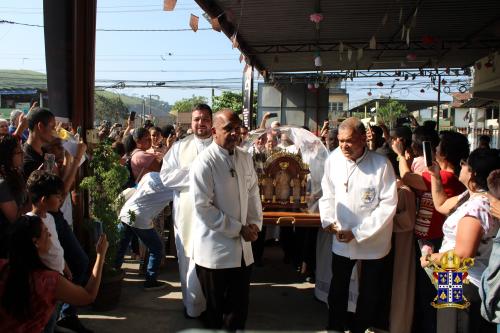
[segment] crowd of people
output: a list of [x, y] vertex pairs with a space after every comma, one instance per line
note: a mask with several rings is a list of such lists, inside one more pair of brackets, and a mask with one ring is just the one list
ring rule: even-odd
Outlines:
[[[330, 154], [319, 168], [314, 160], [306, 161], [321, 173], [321, 191], [317, 194], [322, 228], [283, 229], [279, 235], [287, 260], [304, 273], [326, 285], [328, 309], [327, 330], [363, 332], [378, 328], [393, 332], [495, 332], [499, 319], [499, 279], [500, 158], [498, 150], [489, 148], [487, 139], [482, 139], [481, 147], [470, 152], [468, 138], [454, 131], [437, 131], [432, 121], [421, 126], [388, 128], [382, 124], [365, 126], [358, 118], [347, 118], [335, 129], [326, 121], [318, 136]], [[252, 266], [261, 264], [265, 239], [259, 182], [256, 171], [271, 153], [282, 150], [296, 155], [300, 150], [278, 123], [265, 124], [272, 114], [265, 115], [260, 126], [263, 131], [253, 142], [249, 140], [249, 131], [231, 109], [223, 109], [213, 114], [208, 104], [198, 104], [192, 109], [190, 135], [185, 136], [174, 126], [156, 127], [150, 121], [136, 128], [133, 119], [128, 119], [125, 128], [105, 122], [98, 129], [100, 140], [112, 146], [117, 158], [130, 174], [123, 193], [126, 200], [119, 214], [121, 235], [114, 267], [120, 270], [129, 247], [143, 262], [145, 290], [161, 290], [167, 285], [157, 278], [166, 253], [163, 235], [165, 213], [171, 210], [185, 318], [201, 318], [207, 328], [237, 330], [245, 328], [248, 311]], [[77, 332], [91, 332], [79, 322], [77, 307], [93, 302], [98, 290], [108, 243], [104, 234], [96, 244], [97, 258], [91, 271], [89, 259], [72, 231], [73, 215], [71, 195], [78, 169], [87, 151], [87, 145], [80, 139], [74, 152], [67, 152], [60, 138], [54, 135], [61, 126], [49, 110], [33, 106], [27, 115], [13, 111], [10, 123], [0, 120], [0, 332], [53, 332], [59, 328], [68, 328]], [[467, 310], [452, 308], [437, 310], [430, 304], [437, 293], [429, 268], [446, 259], [451, 249], [460, 258], [475, 258], [475, 263], [468, 273], [470, 283], [463, 286], [462, 292], [471, 304]], [[421, 149], [423, 142], [430, 143], [433, 157], [431, 165]], [[353, 269], [356, 277], [355, 309], [350, 309]]]

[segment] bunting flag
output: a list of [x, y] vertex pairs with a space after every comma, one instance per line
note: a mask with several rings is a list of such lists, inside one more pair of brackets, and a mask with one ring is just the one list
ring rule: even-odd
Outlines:
[[371, 38], [369, 44], [369, 48], [373, 50], [376, 49], [376, 40], [375, 36], [371, 36], [373, 37]]
[[363, 54], [363, 48], [358, 48], [357, 53], [357, 59], [358, 61], [362, 58]]
[[231, 38], [232, 46], [233, 50], [235, 48], [239, 48], [239, 44], [237, 38], [237, 32], [235, 32]]
[[193, 14], [192, 15], [191, 13], [190, 18], [189, 24], [191, 28], [195, 33], [198, 29], [199, 17]]
[[173, 11], [176, 5], [177, 0], [164, 0], [163, 6], [163, 10], [166, 11]]
[[221, 27], [219, 21], [217, 17], [215, 17], [210, 20], [213, 31], [214, 30], [218, 32], [221, 32]]
[[352, 49], [350, 48], [348, 48], [347, 53], [348, 60], [351, 61], [352, 55]]

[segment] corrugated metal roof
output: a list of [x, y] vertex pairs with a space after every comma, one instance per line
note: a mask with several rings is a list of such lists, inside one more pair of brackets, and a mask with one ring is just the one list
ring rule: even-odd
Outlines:
[[[315, 10], [315, 1], [265, 0], [195, 0], [212, 17], [218, 16], [224, 32], [230, 37], [236, 30], [241, 49], [259, 68], [274, 72], [293, 71], [315, 71], [314, 56], [316, 51], [320, 50], [323, 65], [320, 70], [359, 69], [387, 69], [429, 67], [464, 67], [500, 47], [500, 0], [442, 0], [438, 1], [366, 0], [327, 0], [319, 1], [324, 20], [320, 24], [319, 34], [314, 25], [308, 18]], [[403, 25], [410, 28], [410, 45], [406, 45], [406, 34], [401, 38]], [[377, 40], [376, 50], [369, 50], [369, 42], [373, 35]], [[339, 49], [340, 41], [345, 47], [340, 61]], [[363, 56], [358, 60], [356, 51], [363, 48]], [[346, 59], [349, 47], [353, 51], [351, 60]], [[416, 57], [413, 61], [407, 59], [408, 53], [414, 53]], [[387, 18], [385, 25], [381, 24], [386, 14]], [[400, 11], [403, 16], [400, 23]]]

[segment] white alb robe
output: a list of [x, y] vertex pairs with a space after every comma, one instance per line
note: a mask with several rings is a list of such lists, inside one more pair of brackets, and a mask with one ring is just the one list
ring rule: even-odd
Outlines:
[[198, 279], [196, 274], [194, 261], [192, 259], [193, 246], [191, 228], [193, 223], [192, 218], [193, 212], [192, 201], [189, 195], [189, 171], [192, 162], [200, 152], [210, 145], [212, 138], [204, 139], [200, 139], [193, 135], [191, 135], [175, 143], [164, 157], [160, 176], [162, 181], [165, 186], [173, 190], [173, 210], [175, 241], [179, 266], [179, 271], [184, 305], [189, 316], [196, 317], [200, 315], [206, 308], [206, 302]]

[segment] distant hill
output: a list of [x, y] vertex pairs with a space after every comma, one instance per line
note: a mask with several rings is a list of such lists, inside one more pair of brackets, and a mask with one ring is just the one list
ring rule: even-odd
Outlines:
[[[47, 85], [46, 74], [34, 71], [26, 70], [4, 70], [0, 69], [0, 89], [32, 89], [47, 90]], [[147, 97], [144, 102], [142, 98], [107, 91], [97, 90], [95, 93], [104, 97], [113, 98], [119, 97], [130, 111], [134, 111], [140, 116], [143, 112], [143, 102], [145, 104], [145, 112], [148, 116], [150, 112], [149, 101]], [[172, 107], [166, 102], [155, 99], [151, 99], [151, 114], [157, 118], [162, 118], [162, 123], [170, 123], [176, 119], [168, 113]]]
[[27, 70], [0, 70], [0, 89], [20, 89], [33, 88], [43, 90], [47, 89], [46, 75], [43, 73]]

